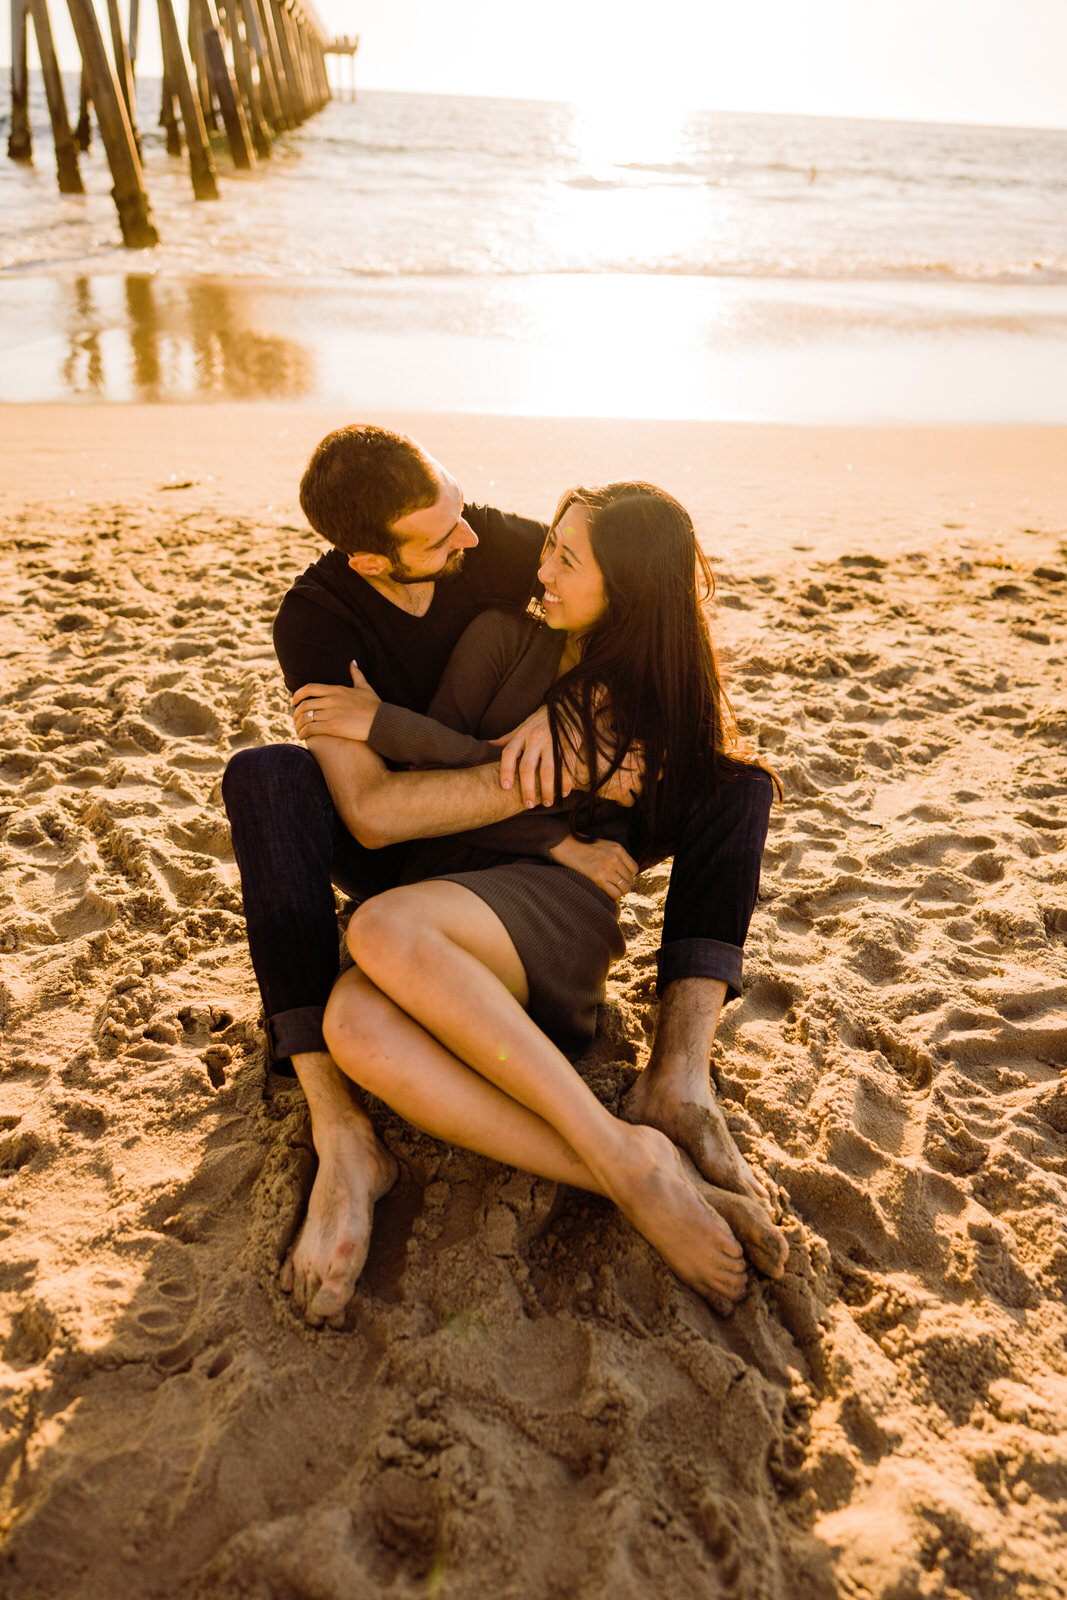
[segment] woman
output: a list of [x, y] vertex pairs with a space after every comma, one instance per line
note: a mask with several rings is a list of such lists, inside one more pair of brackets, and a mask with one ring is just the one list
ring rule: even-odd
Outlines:
[[[340, 976], [328, 1005], [323, 1031], [342, 1071], [420, 1127], [439, 1137], [556, 1181], [610, 1197], [683, 1279], [724, 1312], [744, 1293], [744, 1263], [734, 1228], [764, 1271], [780, 1275], [787, 1245], [757, 1201], [708, 1186], [662, 1133], [614, 1118], [589, 1091], [563, 1053], [591, 1037], [608, 966], [623, 950], [614, 897], [586, 876], [547, 856], [568, 835], [612, 841], [644, 865], [667, 854], [692, 798], [744, 769], [728, 749], [733, 731], [701, 605], [699, 578], [711, 584], [688, 514], [673, 498], [645, 483], [625, 483], [563, 496], [542, 557], [543, 619], [491, 611], [475, 620], [457, 646], [427, 717], [378, 703], [372, 692], [308, 686], [297, 695], [297, 730], [364, 739], [385, 758], [427, 766], [472, 764], [496, 758], [492, 743], [546, 702], [557, 756], [563, 741], [596, 755], [598, 789], [527, 816], [520, 845], [510, 823], [505, 854], [493, 829], [412, 845], [404, 885], [365, 902], [352, 916], [347, 941], [357, 967]], [[638, 793], [625, 780], [633, 750], [640, 750], [646, 775]]]

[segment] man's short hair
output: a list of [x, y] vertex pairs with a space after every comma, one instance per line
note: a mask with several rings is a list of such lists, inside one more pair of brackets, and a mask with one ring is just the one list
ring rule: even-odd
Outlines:
[[351, 425], [333, 431], [317, 445], [300, 484], [300, 504], [312, 528], [348, 556], [370, 552], [396, 561], [401, 542], [391, 530], [396, 521], [412, 512], [434, 505], [441, 488], [426, 456], [412, 439], [376, 426]]

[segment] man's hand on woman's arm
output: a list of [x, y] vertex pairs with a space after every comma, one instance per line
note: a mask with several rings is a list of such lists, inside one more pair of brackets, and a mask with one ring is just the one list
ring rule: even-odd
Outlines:
[[[526, 806], [554, 803], [556, 774], [549, 716], [543, 705], [507, 736], [490, 741], [501, 749], [500, 780], [502, 789], [511, 790], [517, 778], [523, 802]], [[601, 797], [626, 807], [633, 806], [644, 781], [643, 753], [636, 745], [627, 754], [618, 770], [600, 789]], [[575, 790], [586, 790], [592, 785], [585, 755], [564, 738], [561, 742], [564, 767], [561, 782], [561, 794], [564, 799]]]
[[[546, 707], [541, 706], [511, 733], [490, 742], [501, 748], [500, 781], [502, 789], [511, 791], [517, 779], [524, 806], [552, 805], [555, 798], [555, 764], [550, 723]], [[565, 760], [561, 786], [562, 797], [566, 798], [576, 786], [566, 760], [573, 752], [564, 751]]]

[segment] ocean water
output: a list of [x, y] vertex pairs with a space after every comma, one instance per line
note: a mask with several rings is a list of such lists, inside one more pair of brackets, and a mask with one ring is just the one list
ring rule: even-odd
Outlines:
[[250, 174], [236, 174], [219, 151], [220, 202], [194, 202], [185, 163], [166, 156], [157, 122], [159, 84], [138, 85], [147, 187], [163, 243], [153, 252], [122, 249], [99, 137], [82, 163], [86, 197], [57, 194], [43, 92], [34, 82], [35, 167], [0, 163], [0, 398], [303, 398], [399, 408], [442, 407], [639, 415], [792, 416], [837, 420], [1067, 421], [1067, 132], [922, 125], [687, 111], [660, 103], [587, 106], [373, 92], [331, 103]]

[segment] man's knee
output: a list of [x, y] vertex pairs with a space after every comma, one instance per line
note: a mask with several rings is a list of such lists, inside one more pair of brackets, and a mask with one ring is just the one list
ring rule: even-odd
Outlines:
[[769, 815], [774, 796], [774, 784], [770, 775], [764, 768], [752, 766], [721, 783], [716, 795], [707, 798], [709, 805], [753, 819], [758, 823], [765, 823]]
[[753, 854], [761, 860], [769, 826], [770, 815], [775, 796], [774, 783], [769, 773], [760, 768], [754, 768], [734, 781], [738, 786], [737, 804], [744, 821], [742, 831]]
[[273, 808], [280, 794], [291, 794], [310, 787], [317, 791], [325, 789], [325, 783], [314, 757], [304, 747], [288, 744], [280, 744], [240, 750], [231, 757], [223, 776], [221, 788], [225, 807], [230, 818], [262, 806]]
[[749, 855], [761, 857], [766, 837], [775, 790], [771, 776], [762, 768], [753, 767], [717, 785], [717, 789], [699, 796], [693, 805], [684, 824], [679, 853], [685, 854], [690, 848], [721, 848], [726, 844], [734, 857]]

